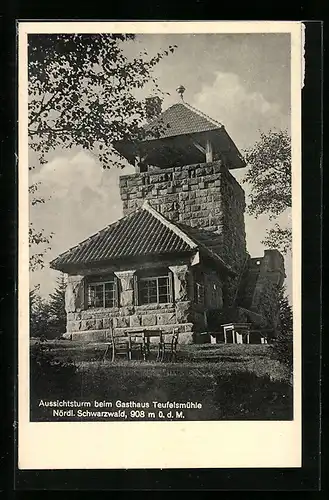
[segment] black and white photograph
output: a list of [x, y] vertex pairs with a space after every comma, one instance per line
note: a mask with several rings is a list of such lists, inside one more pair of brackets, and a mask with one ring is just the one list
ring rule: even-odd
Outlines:
[[[77, 30], [48, 30], [44, 23], [34, 23], [36, 27], [28, 34], [24, 60], [26, 75], [26, 119], [24, 123], [27, 156], [19, 164], [26, 174], [20, 188], [28, 200], [20, 205], [22, 228], [26, 221], [24, 264], [28, 267], [26, 291], [21, 303], [28, 303], [27, 324], [20, 338], [28, 359], [27, 390], [23, 389], [29, 422], [45, 426], [54, 423], [121, 423], [121, 434], [133, 424], [184, 425], [190, 422], [293, 422], [297, 412], [294, 403], [299, 334], [295, 311], [299, 309], [297, 255], [299, 221], [293, 218], [293, 204], [298, 202], [298, 192], [292, 196], [293, 182], [299, 187], [298, 141], [292, 154], [293, 127], [298, 138], [299, 124], [292, 120], [292, 26], [251, 31], [219, 29], [215, 32], [135, 29], [138, 22], [120, 32], [102, 29], [89, 32], [82, 23], [76, 23]], [[296, 90], [297, 110], [301, 85]]]

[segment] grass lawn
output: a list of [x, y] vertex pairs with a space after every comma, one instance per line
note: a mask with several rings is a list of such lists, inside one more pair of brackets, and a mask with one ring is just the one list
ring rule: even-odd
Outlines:
[[[127, 408], [124, 417], [112, 415], [110, 419], [115, 420], [124, 418], [129, 420], [144, 419], [162, 420], [158, 411], [153, 412], [153, 402], [200, 403], [202, 408], [184, 408], [183, 414], [186, 420], [288, 420], [292, 418], [292, 390], [289, 373], [286, 367], [272, 358], [270, 345], [232, 345], [211, 344], [179, 346], [178, 357], [175, 363], [155, 363], [155, 350], [149, 361], [145, 362], [140, 359], [140, 354], [137, 348], [133, 361], [117, 361], [113, 363], [104, 357], [106, 346], [101, 344], [66, 341], [54, 341], [46, 343], [54, 357], [63, 362], [69, 360], [76, 366], [68, 377], [63, 373], [49, 373], [44, 376], [31, 376], [31, 420], [55, 420], [51, 408], [40, 407], [40, 400], [63, 400], [92, 402], [91, 413], [95, 410], [94, 401], [103, 401], [113, 405], [111, 411], [117, 410], [116, 401], [139, 403], [148, 403], [152, 416], [148, 417], [148, 410], [143, 414]], [[82, 420], [75, 409], [71, 415], [58, 417], [61, 420]], [[93, 416], [88, 416], [88, 420], [109, 420], [108, 416]], [[163, 411], [167, 419], [168, 410]], [[175, 418], [174, 411], [170, 418]]]

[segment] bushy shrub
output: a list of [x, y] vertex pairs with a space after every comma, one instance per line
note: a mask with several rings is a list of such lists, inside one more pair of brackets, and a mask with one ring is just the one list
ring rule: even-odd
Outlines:
[[50, 312], [48, 303], [39, 295], [38, 286], [36, 288], [30, 291], [30, 338], [45, 338], [47, 335], [49, 319]]
[[63, 275], [57, 281], [57, 285], [54, 291], [47, 300], [40, 295], [39, 286], [30, 291], [30, 338], [52, 339], [59, 338], [66, 332], [65, 290], [66, 286]]
[[58, 388], [64, 387], [76, 377], [78, 366], [69, 359], [65, 360], [60, 360], [56, 358], [52, 352], [52, 346], [46, 342], [38, 342], [30, 347], [30, 372], [31, 388], [34, 395], [42, 397], [49, 395]]
[[292, 308], [287, 297], [284, 293], [283, 289], [280, 294], [279, 300], [280, 310], [280, 324], [278, 336], [275, 340], [272, 345], [272, 350], [273, 356], [281, 362], [285, 364], [292, 372], [293, 364], [293, 315]]

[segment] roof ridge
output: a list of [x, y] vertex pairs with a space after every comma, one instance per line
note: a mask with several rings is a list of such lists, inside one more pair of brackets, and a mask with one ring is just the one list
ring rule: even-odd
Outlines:
[[166, 227], [177, 236], [187, 244], [191, 249], [196, 250], [198, 246], [186, 233], [172, 222], [167, 219], [154, 208], [150, 206], [147, 200], [145, 199], [142, 205], [137, 208], [130, 213], [125, 215], [121, 217], [117, 220], [109, 224], [102, 229], [94, 233], [87, 238], [65, 251], [60, 254], [54, 259], [50, 263], [50, 268], [60, 259], [72, 253], [78, 248], [88, 244], [89, 241], [97, 237], [111, 228], [115, 227], [125, 220], [131, 218], [137, 214], [138, 212], [145, 211], [158, 220]]
[[[224, 259], [216, 252], [210, 248], [209, 248], [207, 244], [201, 241], [196, 237], [192, 235], [191, 236], [192, 241], [193, 239], [194, 238], [198, 245], [200, 249], [204, 249], [205, 250], [214, 258], [218, 260], [228, 269], [232, 271], [232, 267], [224, 261]], [[193, 227], [183, 223], [178, 224], [189, 229], [189, 228], [195, 231], [200, 231], [204, 230], [201, 228]], [[183, 232], [183, 227], [182, 230]]]
[[212, 118], [208, 115], [200, 110], [191, 105], [185, 101], [182, 102], [178, 104], [183, 104], [186, 108], [198, 114], [202, 117], [208, 120], [215, 125], [221, 128], [225, 127], [224, 126], [222, 123]]
[[199, 246], [180, 228], [174, 222], [170, 221], [153, 207], [149, 204], [148, 200], [144, 200], [144, 202], [141, 208], [149, 212], [150, 213], [173, 232], [186, 242], [192, 249], [195, 249]]
[[82, 246], [92, 239], [103, 233], [108, 229], [116, 225], [121, 222], [121, 221], [130, 217], [134, 214], [142, 209], [142, 207], [138, 207], [137, 209], [132, 212], [128, 214], [124, 215], [115, 221], [105, 226], [104, 228], [97, 231], [88, 237], [71, 247], [67, 250], [59, 254], [56, 258], [51, 261], [50, 262], [50, 266], [54, 263], [60, 258], [67, 254], [71, 253], [73, 251], [77, 248]]
[[191, 111], [197, 114], [198, 116], [207, 120], [212, 124], [216, 126], [216, 128], [224, 128], [224, 125], [220, 122], [212, 118], [208, 115], [200, 110], [194, 107], [185, 101], [175, 103], [170, 106], [166, 109], [150, 122], [146, 124], [145, 128], [147, 129], [145, 130], [151, 130], [158, 121], [161, 121], [162, 116], [163, 116], [174, 107], [179, 106], [183, 106], [190, 111]]

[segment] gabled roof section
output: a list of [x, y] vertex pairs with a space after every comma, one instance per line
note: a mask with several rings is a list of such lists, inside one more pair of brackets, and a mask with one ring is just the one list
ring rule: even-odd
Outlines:
[[154, 120], [145, 127], [145, 131], [150, 133], [147, 139], [153, 139], [156, 132], [156, 138], [161, 139], [181, 135], [206, 132], [212, 130], [221, 129], [223, 125], [185, 102], [181, 102], [173, 105], [166, 110]]
[[171, 254], [193, 251], [197, 246], [185, 233], [168, 221], [145, 202], [142, 207], [105, 228], [64, 253], [51, 262], [51, 267], [59, 270], [72, 265], [82, 265], [127, 258], [146, 256]]
[[221, 264], [224, 267], [233, 274], [237, 274], [233, 270], [222, 258], [218, 253], [218, 248], [222, 247], [222, 241], [221, 236], [209, 231], [199, 228], [190, 226], [186, 224], [181, 223], [177, 223], [177, 226], [190, 238], [197, 244], [201, 252], [205, 255]]
[[178, 226], [168, 220], [145, 201], [142, 207], [112, 224], [60, 255], [50, 263], [50, 267], [65, 272], [73, 266], [80, 267], [130, 258], [149, 257], [157, 255], [166, 255], [171, 256], [184, 253], [193, 255], [199, 252], [215, 260], [216, 264], [230, 271], [230, 267], [226, 265], [222, 259], [210, 249], [207, 249], [205, 245], [194, 237], [192, 238]]

